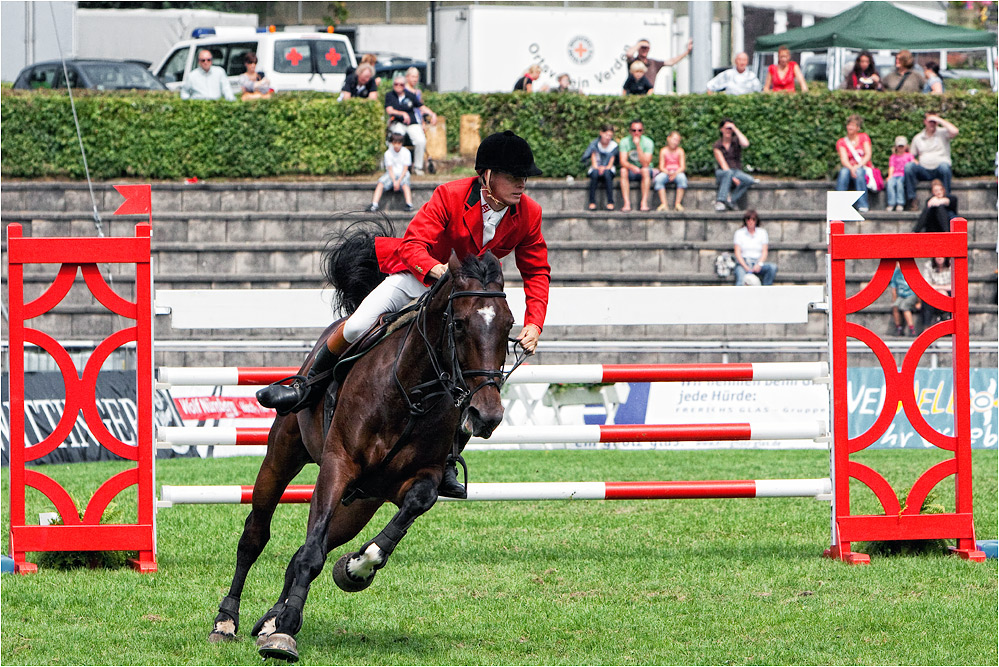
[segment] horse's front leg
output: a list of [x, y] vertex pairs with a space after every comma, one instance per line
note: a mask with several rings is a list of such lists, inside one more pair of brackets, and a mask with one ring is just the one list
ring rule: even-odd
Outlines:
[[333, 572], [334, 582], [345, 592], [357, 592], [365, 589], [370, 585], [378, 569], [382, 568], [393, 551], [417, 518], [431, 508], [435, 503], [438, 497], [437, 489], [440, 482], [440, 469], [421, 471], [405, 492], [400, 509], [380, 533], [372, 540], [363, 545], [359, 551], [345, 555], [336, 562]]

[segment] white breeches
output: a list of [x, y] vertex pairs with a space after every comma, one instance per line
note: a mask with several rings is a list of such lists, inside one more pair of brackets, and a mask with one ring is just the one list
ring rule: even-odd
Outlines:
[[365, 297], [358, 309], [346, 320], [343, 333], [347, 342], [353, 342], [371, 327], [382, 314], [399, 310], [413, 299], [422, 295], [429, 289], [411, 273], [407, 271], [390, 275]]

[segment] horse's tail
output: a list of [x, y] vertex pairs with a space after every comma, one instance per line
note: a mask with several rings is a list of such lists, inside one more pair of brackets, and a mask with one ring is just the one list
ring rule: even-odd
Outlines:
[[395, 236], [395, 230], [390, 220], [383, 213], [378, 217], [371, 215], [351, 224], [342, 231], [331, 233], [327, 238], [322, 255], [321, 268], [326, 281], [333, 287], [338, 298], [337, 308], [342, 316], [349, 316], [357, 309], [363, 300], [387, 275], [380, 271], [375, 250], [375, 238], [379, 236]]

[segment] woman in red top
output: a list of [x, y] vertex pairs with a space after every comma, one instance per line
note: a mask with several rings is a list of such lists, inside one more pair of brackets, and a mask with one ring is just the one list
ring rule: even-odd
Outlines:
[[766, 92], [773, 91], [794, 93], [796, 81], [802, 92], [808, 92], [808, 86], [799, 66], [796, 62], [790, 60], [791, 54], [787, 46], [781, 45], [778, 49], [778, 55], [777, 62], [768, 67], [763, 89]]

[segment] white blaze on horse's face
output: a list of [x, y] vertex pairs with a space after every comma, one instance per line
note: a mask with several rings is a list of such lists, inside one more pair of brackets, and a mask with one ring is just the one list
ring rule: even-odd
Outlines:
[[487, 327], [489, 327], [496, 315], [496, 312], [494, 307], [490, 305], [479, 309], [477, 312], [482, 316], [485, 321]]

